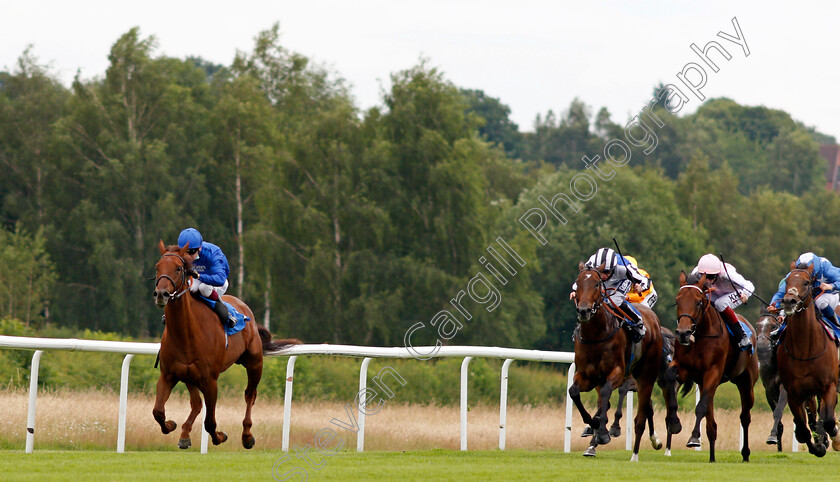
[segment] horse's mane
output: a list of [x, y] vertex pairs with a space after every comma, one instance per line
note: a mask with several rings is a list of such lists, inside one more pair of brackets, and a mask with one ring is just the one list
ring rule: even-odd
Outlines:
[[697, 284], [702, 276], [699, 272], [697, 272], [689, 274], [686, 280], [686, 284]]

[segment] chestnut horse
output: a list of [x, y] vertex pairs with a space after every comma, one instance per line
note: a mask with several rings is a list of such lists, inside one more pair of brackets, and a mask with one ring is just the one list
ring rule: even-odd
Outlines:
[[[696, 421], [690, 438], [687, 443], [687, 447], [700, 447], [700, 422], [706, 417], [706, 431], [710, 447], [710, 462], [715, 462], [715, 445], [717, 430], [713, 407], [714, 395], [719, 385], [728, 379], [738, 387], [741, 401], [740, 419], [744, 434], [744, 444], [741, 450], [743, 461], [749, 461], [749, 437], [750, 411], [754, 403], [754, 386], [758, 376], [757, 356], [740, 350], [731, 342], [729, 333], [720, 314], [711, 304], [706, 283], [706, 275], [693, 275], [688, 279], [683, 271], [680, 277], [680, 288], [676, 297], [678, 319], [676, 333], [677, 341], [674, 358], [668, 373], [670, 397], [666, 398], [668, 409], [666, 420], [670, 434], [678, 434], [682, 429], [677, 413], [676, 384], [683, 384], [682, 395], [687, 394], [695, 382], [701, 389], [701, 398], [695, 409]], [[746, 323], [745, 319], [738, 314], [739, 319]], [[751, 339], [755, 345], [755, 333]]]
[[[662, 355], [662, 338], [658, 318], [648, 307], [639, 304], [635, 305], [641, 313], [646, 330], [639, 355], [635, 359], [632, 366], [628, 367], [632, 346], [625, 331], [621, 327], [621, 319], [615, 313], [616, 308], [608, 308], [609, 300], [604, 283], [601, 278], [602, 266], [596, 269], [588, 269], [581, 264], [577, 283], [576, 306], [581, 330], [575, 340], [575, 360], [576, 370], [573, 383], [569, 388], [569, 394], [585, 422], [596, 431], [584, 455], [594, 456], [596, 446], [609, 443], [610, 435], [607, 429], [609, 400], [614, 389], [622, 386], [631, 374], [635, 378], [638, 389], [638, 409], [634, 420], [635, 432], [635, 442], [631, 461], [637, 461], [641, 437], [644, 431], [645, 421], [652, 418], [651, 393], [656, 380]], [[594, 419], [587, 411], [580, 400], [580, 391], [587, 392], [597, 387], [599, 394], [599, 408]]]
[[[782, 299], [787, 325], [783, 339], [777, 348], [777, 355], [779, 375], [788, 395], [788, 403], [794, 419], [796, 441], [807, 444], [810, 453], [821, 458], [826, 452], [825, 435], [831, 436], [836, 450], [840, 447], [840, 438], [837, 433], [834, 411], [837, 399], [838, 357], [838, 348], [829, 338], [822, 324], [818, 321], [813, 297], [814, 283], [812, 265], [806, 268], [793, 266], [786, 279], [786, 293]], [[805, 405], [811, 401], [816, 396], [819, 401], [819, 416], [822, 426], [817, 423], [813, 441], [808, 425]]]
[[251, 432], [251, 410], [256, 398], [258, 384], [261, 378], [264, 352], [275, 352], [294, 344], [300, 344], [299, 340], [271, 340], [271, 334], [264, 327], [256, 325], [253, 313], [243, 302], [232, 296], [221, 297], [250, 319], [243, 330], [227, 338], [220, 319], [211, 308], [188, 293], [192, 266], [183, 258], [188, 247], [173, 246], [165, 248], [162, 240], [158, 245], [161, 255], [156, 265], [154, 300], [158, 307], [165, 307], [166, 326], [161, 338], [160, 359], [160, 371], [153, 414], [164, 435], [174, 431], [177, 425], [173, 420], [166, 420], [164, 406], [173, 388], [179, 381], [184, 383], [189, 391], [191, 411], [183, 425], [178, 445], [182, 450], [191, 446], [190, 433], [194, 422], [202, 407], [200, 392], [204, 395], [206, 413], [204, 425], [215, 446], [227, 440], [227, 434], [216, 430], [215, 409], [217, 398], [217, 381], [219, 374], [235, 363], [245, 366], [248, 381], [245, 391], [246, 410], [243, 422], [242, 443], [247, 450], [254, 446], [255, 438]]
[[781, 419], [784, 409], [787, 404], [787, 394], [781, 383], [771, 341], [770, 334], [781, 326], [780, 320], [772, 313], [766, 311], [761, 313], [756, 325], [757, 337], [756, 353], [758, 357], [759, 371], [768, 404], [773, 412], [773, 422], [770, 433], [766, 441], [767, 445], [776, 445], [778, 451], [782, 452], [782, 437], [785, 430]]

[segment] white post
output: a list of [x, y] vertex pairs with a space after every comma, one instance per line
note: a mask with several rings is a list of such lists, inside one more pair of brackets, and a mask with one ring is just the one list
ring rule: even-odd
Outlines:
[[570, 453], [572, 433], [572, 402], [569, 395], [569, 388], [573, 382], [573, 380], [575, 373], [576, 367], [575, 363], [572, 363], [569, 368], [567, 378], [567, 389], [565, 405], [566, 418], [564, 442], [564, 453]]
[[25, 453], [30, 454], [34, 452], [34, 439], [37, 393], [38, 376], [40, 359], [43, 352], [42, 350], [36, 350], [33, 356], [31, 364], [30, 377], [29, 400], [27, 426], [26, 442]]
[[472, 357], [468, 356], [464, 358], [461, 367], [461, 376], [460, 413], [461, 445], [461, 451], [467, 451], [467, 413], [468, 371], [468, 367]]
[[133, 354], [127, 354], [124, 358], [121, 371], [120, 392], [119, 407], [118, 430], [117, 453], [124, 453], [125, 449], [126, 422], [127, 410], [127, 398], [130, 364], [134, 356]]
[[508, 372], [510, 366], [514, 360], [512, 359], [506, 359], [502, 366], [501, 375], [500, 411], [499, 448], [501, 450], [505, 450], [505, 441], [506, 419], [507, 402], [508, 382]]
[[290, 356], [287, 364], [286, 375], [286, 382], [284, 398], [284, 413], [283, 418], [282, 441], [281, 450], [284, 452], [289, 452], [290, 415], [291, 407], [294, 369], [295, 363], [297, 356]]
[[[699, 404], [701, 396], [701, 391], [699, 385], [695, 385], [696, 390], [695, 391], [695, 408]], [[700, 435], [697, 439], [702, 442], [702, 435], [703, 429], [705, 425], [705, 419], [702, 419], [700, 427]], [[702, 449], [702, 445], [695, 448], [695, 451], [699, 451]]]
[[632, 450], [634, 439], [634, 419], [633, 415], [634, 401], [634, 392], [630, 391], [627, 392], [625, 416], [626, 421], [625, 442], [626, 450]]
[[202, 409], [203, 413], [201, 428], [201, 441], [200, 454], [207, 454], [209, 445], [209, 432], [206, 430], [204, 422], [207, 417], [206, 400], [202, 400], [203, 405]]
[[363, 407], [365, 407], [367, 382], [367, 370], [372, 358], [365, 357], [361, 365], [359, 379], [359, 392], [358, 419], [357, 448], [357, 452], [364, 452], [365, 414]]
[[792, 446], [791, 448], [792, 452], [799, 452], [800, 445], [796, 439], [795, 430], [791, 430], [792, 442]]

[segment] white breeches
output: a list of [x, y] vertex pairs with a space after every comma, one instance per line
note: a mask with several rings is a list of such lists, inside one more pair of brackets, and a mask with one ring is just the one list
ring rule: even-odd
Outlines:
[[742, 303], [738, 293], [734, 292], [729, 293], [724, 293], [717, 297], [714, 296], [718, 293], [714, 293], [712, 294], [714, 306], [720, 312], [724, 311], [728, 307], [734, 309], [741, 305]]
[[209, 284], [203, 283], [196, 279], [192, 279], [192, 283], [190, 287], [190, 291], [194, 292], [198, 291], [201, 295], [205, 297], [209, 297], [213, 291], [216, 291], [220, 297], [225, 293], [229, 286], [229, 283], [226, 279], [224, 285], [220, 286], [214, 286]]
[[820, 310], [824, 309], [825, 307], [829, 306], [833, 309], [837, 307], [838, 303], [840, 300], [840, 293], [836, 292], [831, 293], [824, 293], [816, 298], [815, 302], [815, 306]]

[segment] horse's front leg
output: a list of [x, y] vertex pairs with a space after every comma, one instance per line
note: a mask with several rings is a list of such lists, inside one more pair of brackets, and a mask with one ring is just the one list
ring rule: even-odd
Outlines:
[[173, 377], [165, 373], [161, 369], [161, 374], [158, 381], [156, 391], [156, 401], [152, 412], [155, 419], [159, 424], [163, 434], [167, 434], [175, 430], [178, 425], [172, 420], [166, 420], [165, 413], [165, 404], [177, 382]]
[[196, 386], [185, 383], [189, 392], [191, 411], [188, 417], [182, 425], [182, 430], [178, 444], [178, 447], [182, 449], [188, 449], [191, 445], [190, 434], [195, 420], [202, 409], [202, 403], [200, 393]]
[[[685, 446], [692, 448], [700, 447], [700, 425], [702, 420], [713, 407], [713, 399], [721, 377], [718, 370], [713, 369], [706, 372], [703, 381], [700, 400], [695, 409], [695, 424], [691, 436]], [[707, 419], [707, 433], [710, 427], [716, 433], [716, 427], [711, 427]]]
[[789, 407], [793, 416], [794, 422], [794, 432], [796, 439], [799, 443], [805, 443], [809, 449], [809, 453], [816, 455], [817, 457], [821, 457], [825, 455], [825, 447], [820, 444], [813, 444], [811, 436], [811, 431], [808, 425], [808, 416], [805, 410], [805, 405], [806, 401], [800, 401], [789, 395]]
[[834, 411], [837, 400], [836, 383], [832, 383], [827, 389], [822, 398], [822, 402], [820, 406], [820, 414], [823, 424], [823, 428], [832, 441], [832, 446], [836, 452], [840, 446], [840, 436], [838, 433]]
[[214, 445], [218, 445], [226, 441], [228, 437], [226, 433], [220, 431], [216, 431], [217, 426], [215, 418], [215, 411], [217, 399], [217, 383], [216, 379], [212, 379], [202, 388], [206, 407], [206, 415], [204, 423], [205, 429], [210, 435]]
[[609, 431], [610, 437], [618, 437], [621, 433], [620, 421], [623, 415], [624, 402], [627, 395], [630, 390], [630, 383], [632, 379], [628, 378], [618, 389], [619, 396], [613, 422], [610, 427]]
[[582, 418], [584, 424], [590, 426], [594, 423], [592, 418], [582, 403], [580, 396], [581, 391], [587, 392], [592, 389], [591, 384], [577, 373], [574, 376], [573, 382], [568, 391], [569, 395]]
[[773, 409], [773, 424], [770, 437], [769, 436], [766, 443], [772, 445], [777, 445], [777, 451], [782, 452], [782, 438], [784, 431], [784, 427], [781, 419], [783, 415], [784, 409], [787, 405], [787, 392], [779, 381], [779, 395], [777, 400]]
[[[663, 397], [665, 399], [667, 412], [666, 417], [666, 426], [669, 437], [671, 439], [670, 435], [681, 433], [682, 427], [678, 415], [678, 406], [677, 391], [679, 383], [678, 380], [678, 370], [676, 366], [671, 366], [666, 370], [665, 381], [665, 385], [662, 389]], [[670, 443], [666, 451], [666, 455], [670, 455]]]

